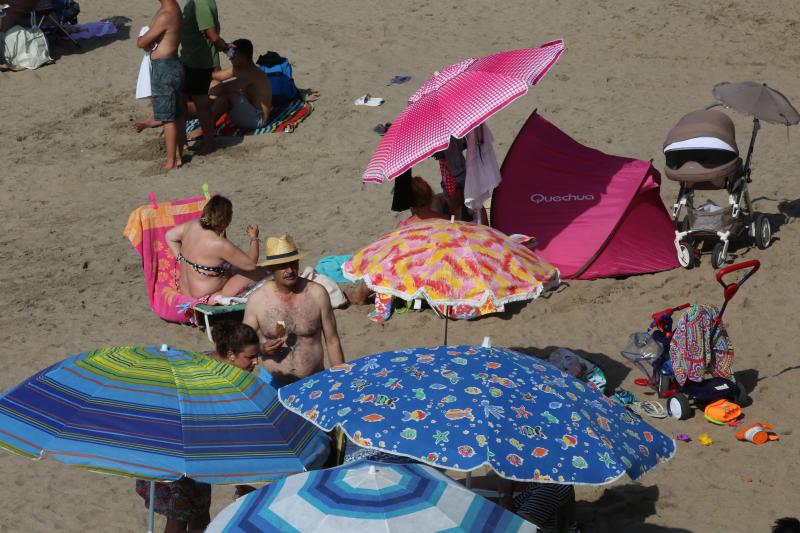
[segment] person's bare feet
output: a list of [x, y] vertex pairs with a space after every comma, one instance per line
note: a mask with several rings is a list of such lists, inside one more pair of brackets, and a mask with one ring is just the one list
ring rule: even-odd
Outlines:
[[139, 133], [145, 129], [161, 127], [164, 124], [160, 121], [157, 121], [151, 116], [146, 119], [141, 121], [136, 122], [132, 125], [132, 129], [135, 133]]

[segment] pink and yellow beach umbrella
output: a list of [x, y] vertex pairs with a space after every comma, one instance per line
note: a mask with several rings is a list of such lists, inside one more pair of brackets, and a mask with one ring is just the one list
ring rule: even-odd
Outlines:
[[473, 129], [523, 95], [544, 76], [555, 63], [565, 48], [563, 40], [556, 40], [537, 47], [507, 51], [480, 58], [470, 58], [444, 68], [430, 79], [409, 99], [407, 107], [398, 115], [376, 149], [362, 177], [363, 182], [381, 182], [393, 179], [415, 164], [448, 147], [451, 137], [462, 138]]
[[498, 308], [506, 303], [532, 299], [559, 284], [559, 274], [557, 269], [537, 256], [523, 245], [515, 242], [503, 233], [489, 227], [465, 222], [453, 222], [437, 219], [406, 226], [390, 232], [355, 254], [342, 268], [344, 276], [353, 281], [362, 280], [375, 292], [394, 296], [407, 300], [424, 298], [432, 306], [465, 306], [480, 308], [490, 305]]

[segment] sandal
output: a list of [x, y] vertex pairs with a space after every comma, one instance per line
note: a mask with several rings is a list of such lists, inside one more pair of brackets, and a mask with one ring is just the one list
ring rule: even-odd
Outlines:
[[610, 398], [617, 403], [623, 406], [629, 405], [636, 402], [636, 397], [632, 392], [619, 388]]
[[641, 402], [634, 402], [628, 405], [627, 407], [640, 416], [645, 415], [655, 418], [666, 418], [668, 414], [665, 408], [658, 402], [650, 400], [648, 400]]

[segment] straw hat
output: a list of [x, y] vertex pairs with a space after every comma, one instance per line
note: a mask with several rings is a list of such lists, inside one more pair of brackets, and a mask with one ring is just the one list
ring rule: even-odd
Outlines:
[[306, 253], [300, 253], [297, 248], [291, 236], [287, 235], [279, 237], [268, 237], [265, 242], [265, 260], [259, 263], [258, 266], [266, 266], [290, 263], [306, 255]]

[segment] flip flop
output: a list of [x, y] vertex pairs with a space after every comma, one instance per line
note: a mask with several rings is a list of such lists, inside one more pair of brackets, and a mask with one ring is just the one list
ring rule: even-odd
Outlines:
[[385, 123], [383, 124], [379, 124], [373, 128], [373, 131], [381, 135], [384, 135], [388, 130], [391, 125], [391, 123]]
[[411, 80], [411, 76], [405, 75], [397, 75], [392, 78], [386, 86], [390, 86], [396, 84], [398, 85], [403, 84]]
[[637, 401], [634, 394], [624, 389], [618, 389], [611, 397], [611, 399], [619, 404], [624, 406], [629, 405]]
[[668, 414], [665, 408], [659, 403], [655, 401], [649, 400], [643, 401], [645, 402], [640, 402], [640, 407], [643, 413], [651, 417], [656, 418], [666, 418]]
[[370, 94], [366, 94], [354, 100], [354, 105], [359, 106], [369, 106], [374, 107], [379, 106], [384, 103], [384, 99], [376, 97], [372, 97]]

